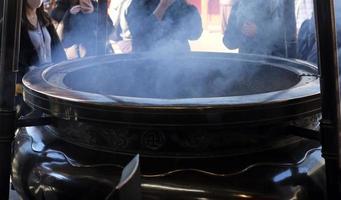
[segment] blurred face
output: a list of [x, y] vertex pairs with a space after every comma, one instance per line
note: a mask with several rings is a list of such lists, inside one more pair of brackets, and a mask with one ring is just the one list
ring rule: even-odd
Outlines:
[[36, 9], [40, 7], [42, 5], [43, 1], [44, 0], [27, 0], [27, 3], [30, 8]]

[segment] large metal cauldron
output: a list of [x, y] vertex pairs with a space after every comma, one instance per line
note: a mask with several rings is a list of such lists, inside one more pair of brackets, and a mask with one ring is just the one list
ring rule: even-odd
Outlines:
[[297, 137], [288, 132], [288, 127], [314, 128], [318, 127], [318, 115], [320, 108], [317, 68], [306, 63], [277, 58], [251, 55], [206, 53], [191, 53], [162, 59], [158, 59], [145, 55], [120, 55], [99, 57], [63, 63], [29, 73], [23, 80], [25, 86], [24, 101], [34, 108], [54, 117], [52, 125], [39, 127], [30, 127], [19, 130], [16, 140], [13, 161], [13, 184], [20, 194], [28, 198], [91, 199], [103, 199], [119, 179], [119, 171], [116, 166], [124, 166], [135, 153], [141, 153], [142, 183], [144, 199], [290, 199], [295, 197], [299, 199], [319, 199], [323, 195], [322, 184], [316, 179], [323, 179], [322, 168], [323, 164], [318, 143]]

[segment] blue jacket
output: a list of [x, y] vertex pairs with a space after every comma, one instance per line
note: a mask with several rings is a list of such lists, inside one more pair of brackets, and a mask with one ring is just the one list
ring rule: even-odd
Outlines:
[[[313, 17], [310, 19], [308, 19], [303, 22], [300, 28], [298, 36], [298, 58], [307, 61], [314, 63], [318, 63], [318, 56], [317, 54], [318, 52], [316, 40], [315, 21]], [[341, 17], [336, 16], [336, 21], [337, 47], [341, 51]]]

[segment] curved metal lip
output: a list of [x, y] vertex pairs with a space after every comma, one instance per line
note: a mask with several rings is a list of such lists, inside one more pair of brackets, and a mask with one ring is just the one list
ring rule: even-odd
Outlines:
[[[24, 89], [24, 93], [35, 96], [39, 98], [57, 99], [62, 102], [69, 103], [90, 104], [94, 106], [123, 108], [128, 107], [134, 109], [144, 108], [174, 110], [211, 109], [224, 107], [225, 108], [241, 108], [251, 106], [264, 106], [264, 103], [271, 105], [280, 103], [284, 103], [291, 100], [305, 99], [309, 97], [319, 98], [320, 91], [319, 86], [319, 79], [312, 80], [307, 84], [303, 84], [299, 85], [300, 83], [289, 89], [275, 91], [266, 93], [237, 96], [218, 97], [196, 98], [167, 99], [147, 98], [109, 95], [104, 95], [86, 92], [71, 90], [53, 85], [45, 78], [51, 71], [65, 67], [79, 66], [80, 65], [86, 67], [95, 63], [110, 63], [124, 59], [146, 60], [150, 58], [148, 54], [127, 54], [125, 55], [113, 55], [97, 57], [89, 57], [89, 58], [63, 62], [43, 69], [34, 70], [28, 73], [23, 79]], [[185, 56], [200, 57], [204, 56], [210, 59], [219, 59], [238, 60], [257, 62], [261, 63], [265, 60], [270, 61], [277, 61], [274, 65], [294, 71], [300, 75], [308, 74], [308, 76], [314, 76], [318, 69], [313, 65], [309, 63], [297, 60], [291, 60], [282, 58], [257, 55], [237, 54], [217, 53], [199, 52], [193, 53], [193, 52]], [[300, 69], [292, 66], [299, 66], [305, 69]]]

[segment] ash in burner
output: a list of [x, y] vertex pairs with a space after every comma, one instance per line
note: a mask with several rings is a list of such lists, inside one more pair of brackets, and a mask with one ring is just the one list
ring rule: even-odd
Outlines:
[[168, 99], [218, 97], [249, 95], [287, 89], [298, 83], [300, 79], [297, 74], [288, 70], [264, 64], [257, 64], [254, 62], [245, 62], [220, 60], [204, 59], [196, 59], [194, 62], [190, 59], [172, 59], [156, 60], [146, 59], [144, 60], [124, 60], [116, 61], [111, 64], [81, 68], [75, 70], [64, 77], [63, 81], [66, 86], [71, 89], [86, 92], [108, 95], [149, 98], [159, 98]]

